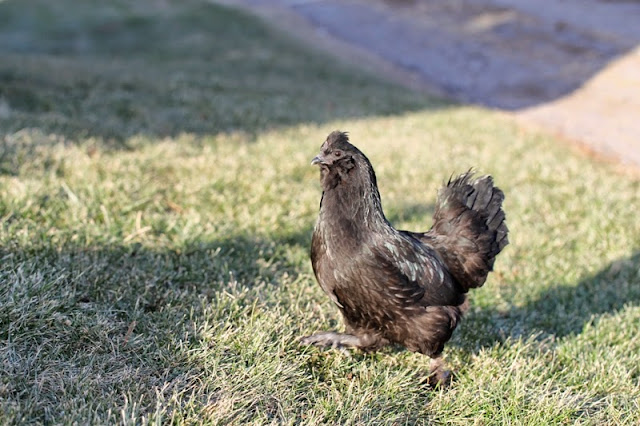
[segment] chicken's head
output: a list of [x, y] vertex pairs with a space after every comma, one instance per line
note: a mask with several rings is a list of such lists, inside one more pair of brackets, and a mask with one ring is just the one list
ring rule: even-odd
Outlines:
[[326, 167], [331, 168], [335, 165], [341, 164], [342, 166], [352, 163], [354, 154], [359, 153], [358, 149], [349, 142], [347, 133], [336, 130], [329, 134], [327, 138], [321, 147], [320, 153], [312, 159], [311, 165], [318, 165], [322, 168]]

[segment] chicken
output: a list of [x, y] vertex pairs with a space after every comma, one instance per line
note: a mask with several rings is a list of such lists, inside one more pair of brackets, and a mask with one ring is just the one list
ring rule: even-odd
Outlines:
[[302, 338], [301, 343], [308, 345], [357, 348], [364, 351], [374, 351], [388, 344], [400, 344], [408, 349], [431, 357], [429, 383], [444, 383], [450, 374], [443, 366], [441, 354], [468, 305], [466, 294], [470, 289], [482, 286], [493, 267], [494, 259], [508, 243], [508, 231], [502, 206], [504, 195], [489, 175], [475, 179], [470, 171], [448, 182], [439, 192], [431, 229], [427, 233], [395, 230], [384, 216], [374, 171], [367, 157], [350, 142], [347, 133], [333, 131], [322, 145], [320, 154], [313, 159], [312, 164], [319, 165], [323, 192], [318, 219], [313, 232], [311, 248], [311, 262], [318, 283], [342, 313], [346, 329], [344, 333], [321, 332]]

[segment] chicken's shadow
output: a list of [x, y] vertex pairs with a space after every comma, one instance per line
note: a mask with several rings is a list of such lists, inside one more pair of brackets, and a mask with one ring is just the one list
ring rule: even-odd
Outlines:
[[598, 321], [599, 317], [608, 314], [613, 314], [629, 305], [640, 305], [640, 251], [636, 251], [632, 256], [614, 261], [594, 275], [586, 276], [575, 285], [555, 285], [543, 292], [523, 306], [515, 306], [508, 310], [492, 309], [475, 309], [469, 312], [451, 343], [468, 349], [479, 350], [505, 341], [509, 338], [528, 338], [535, 335], [542, 339], [554, 339], [580, 334], [587, 324]]

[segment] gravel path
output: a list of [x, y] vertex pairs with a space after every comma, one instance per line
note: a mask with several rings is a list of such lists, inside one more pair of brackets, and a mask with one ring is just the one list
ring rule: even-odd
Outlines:
[[386, 0], [217, 0], [222, 3], [251, 10], [297, 37], [412, 87], [419, 87], [457, 100], [509, 111], [524, 123], [537, 126], [584, 146], [590, 151], [640, 168], [640, 2], [632, 0], [567, 0], [541, 3], [524, 0]]

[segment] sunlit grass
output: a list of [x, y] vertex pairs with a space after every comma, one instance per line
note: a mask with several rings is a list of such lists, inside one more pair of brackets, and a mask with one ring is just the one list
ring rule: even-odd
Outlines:
[[[640, 419], [640, 260], [638, 255], [640, 182], [608, 165], [595, 163], [546, 136], [520, 130], [508, 119], [484, 110], [439, 102], [383, 83], [298, 46], [244, 15], [196, 2], [162, 2], [170, 28], [179, 28], [188, 48], [175, 47], [170, 36], [128, 53], [88, 30], [76, 30], [96, 38], [89, 52], [3, 48], [11, 61], [0, 61], [0, 94], [10, 112], [0, 118], [0, 356], [0, 414], [2, 423], [145, 423], [149, 421], [224, 424], [394, 424], [432, 423], [475, 424], [637, 424]], [[321, 329], [340, 328], [339, 315], [313, 280], [307, 249], [320, 198], [318, 171], [308, 164], [327, 134], [334, 129], [346, 130], [375, 166], [386, 214], [396, 227], [427, 230], [437, 189], [452, 174], [472, 167], [492, 175], [504, 192], [511, 244], [500, 256], [486, 285], [471, 294], [473, 307], [444, 353], [456, 376], [450, 389], [433, 390], [421, 386], [429, 360], [416, 354], [390, 349], [369, 356], [299, 347], [297, 337]], [[144, 21], [148, 10], [135, 1], [101, 12], [115, 23]], [[19, 77], [36, 102], [21, 105], [13, 85]], [[122, 91], [127, 92], [127, 104], [142, 115], [121, 115]], [[9, 1], [0, 6], [20, 13], [32, 3]], [[71, 10], [60, 2], [48, 9], [54, 18]], [[22, 31], [3, 24], [10, 35]], [[179, 90], [166, 85], [177, 78]]]

